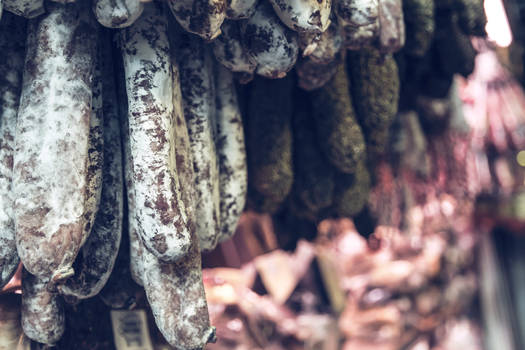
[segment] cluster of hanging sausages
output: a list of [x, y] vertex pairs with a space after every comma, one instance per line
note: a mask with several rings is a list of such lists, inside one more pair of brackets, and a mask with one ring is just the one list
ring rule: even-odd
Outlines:
[[[326, 216], [353, 216], [366, 202], [371, 181], [366, 158], [384, 151], [389, 126], [396, 113], [400, 87], [397, 64], [392, 54], [404, 47], [406, 22], [420, 36], [407, 35], [407, 43], [415, 53], [426, 52], [434, 29], [433, 0], [335, 0], [258, 0], [171, 0], [146, 2], [138, 0], [0, 0], [0, 288], [9, 281], [21, 261], [24, 267], [23, 276], [22, 326], [27, 337], [42, 344], [56, 344], [65, 330], [64, 301], [72, 303], [98, 295], [112, 308], [126, 307], [129, 297], [126, 274], [143, 287], [160, 332], [172, 346], [182, 349], [200, 349], [215, 338], [215, 330], [210, 324], [201, 273], [201, 252], [210, 251], [233, 235], [245, 204], [258, 211], [275, 213], [286, 204], [294, 214], [314, 221]], [[460, 3], [459, 23], [479, 29], [477, 0], [435, 0]], [[288, 74], [295, 65], [295, 75]]]

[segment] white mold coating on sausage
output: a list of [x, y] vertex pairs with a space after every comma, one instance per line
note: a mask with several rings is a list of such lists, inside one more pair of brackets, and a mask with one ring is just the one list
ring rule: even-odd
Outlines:
[[218, 37], [221, 33], [220, 28], [226, 17], [226, 0], [167, 0], [168, 6], [178, 22], [186, 31], [197, 35], [206, 41], [210, 41]]
[[297, 34], [286, 27], [285, 28], [268, 3], [262, 2], [257, 7], [255, 14], [249, 19], [243, 22], [241, 26], [241, 32], [243, 43], [249, 54], [253, 57], [257, 64], [256, 73], [268, 78], [282, 78], [292, 69], [297, 59], [299, 49], [297, 41]]
[[247, 193], [247, 167], [243, 123], [239, 107], [232, 73], [216, 62], [215, 67], [216, 97], [216, 111], [217, 133], [216, 144], [219, 163], [220, 209], [220, 242], [232, 237], [235, 232], [239, 219], [245, 205]]
[[331, 12], [332, 0], [270, 0], [271, 3], [276, 13], [284, 24], [291, 29], [299, 32], [304, 31], [321, 33], [325, 31], [330, 22], [329, 17]]
[[242, 45], [241, 39], [241, 35], [239, 27], [239, 22], [235, 21], [226, 20], [221, 27], [222, 34], [216, 39], [212, 43], [213, 52], [215, 57], [220, 63], [233, 72], [253, 73], [257, 65], [256, 61], [251, 56]]
[[92, 110], [89, 125], [88, 157], [87, 172], [86, 200], [85, 211], [83, 215], [85, 219], [83, 239], [81, 243], [82, 247], [88, 238], [91, 232], [100, 203], [102, 184], [103, 150], [104, 145], [103, 132], [103, 122], [102, 79], [101, 64], [99, 55], [96, 55], [93, 77], [92, 102]]
[[258, 0], [228, 0], [226, 10], [226, 18], [233, 20], [247, 19], [251, 17], [255, 11], [256, 6]]
[[140, 0], [95, 0], [93, 3], [93, 11], [98, 22], [105, 27], [110, 28], [124, 28], [131, 25], [139, 18], [143, 11], [144, 5]]
[[48, 290], [48, 280], [41, 279], [30, 274], [24, 269], [22, 273], [22, 292], [21, 321], [24, 334], [33, 340], [44, 344], [53, 345], [61, 338], [65, 328], [65, 315], [62, 301], [56, 292]]
[[28, 31], [27, 49], [21, 98], [16, 131], [16, 144], [14, 160], [14, 181], [16, 236], [18, 254], [28, 271], [42, 278], [51, 278], [55, 281], [69, 276], [72, 271], [71, 266], [85, 237], [86, 190], [88, 177], [87, 161], [88, 153], [89, 123], [91, 112], [93, 58], [96, 45], [96, 27], [83, 3], [65, 5], [48, 3], [46, 15], [30, 21]]
[[83, 299], [97, 295], [106, 283], [112, 271], [119, 249], [122, 231], [123, 209], [123, 181], [121, 143], [119, 116], [114, 105], [117, 100], [114, 81], [114, 73], [111, 60], [111, 50], [109, 33], [104, 31], [100, 37], [100, 43], [104, 43], [99, 52], [99, 59], [101, 71], [100, 80], [102, 87], [102, 103], [100, 107], [102, 112], [103, 149], [102, 191], [99, 208], [97, 212], [91, 234], [82, 248], [80, 253], [82, 260], [81, 269], [63, 285], [59, 287], [61, 294]]
[[316, 42], [316, 46], [314, 50], [307, 56], [312, 62], [323, 65], [324, 64], [328, 64], [336, 59], [343, 46], [343, 39], [340, 26], [338, 24], [337, 19], [334, 18], [327, 30], [321, 34]]
[[128, 104], [129, 135], [133, 175], [132, 179], [135, 195], [135, 213], [138, 225], [138, 234], [145, 246], [159, 258], [165, 261], [176, 261], [187, 253], [190, 242], [190, 233], [187, 228], [187, 218], [184, 205], [181, 201], [175, 165], [174, 134], [175, 123], [172, 99], [172, 78], [170, 60], [170, 50], [167, 34], [167, 20], [159, 4], [150, 3], [145, 5], [144, 13], [133, 26], [124, 29], [119, 33], [124, 66]]
[[143, 280], [147, 298], [156, 322], [157, 326], [166, 340], [175, 348], [183, 350], [202, 349], [209, 342], [215, 340], [215, 328], [210, 326], [210, 322], [204, 288], [202, 280], [201, 259], [196, 237], [194, 237], [189, 253], [179, 261], [173, 264], [163, 263], [147, 250], [143, 248], [142, 259], [144, 270]]
[[358, 50], [373, 43], [377, 38], [379, 34], [379, 0], [337, 0], [334, 10], [344, 37], [344, 44], [347, 49]]
[[30, 19], [34, 18], [45, 13], [44, 0], [2, 0], [3, 4], [3, 9], [17, 15]]
[[185, 117], [189, 133], [194, 172], [195, 172], [197, 232], [200, 242], [200, 250], [205, 251], [213, 250], [217, 244], [220, 224], [219, 200], [219, 171], [215, 143], [215, 96], [213, 76], [212, 58], [208, 49], [202, 41], [196, 40], [188, 34], [181, 33], [178, 40], [179, 44], [176, 50], [180, 71], [182, 97]]
[[0, 23], [0, 199], [0, 289], [9, 282], [19, 263], [16, 247], [14, 214], [13, 209], [14, 197], [12, 189], [13, 160], [15, 145], [15, 136], [17, 116], [22, 83], [22, 76], [25, 46], [26, 20], [10, 13], [6, 13]]

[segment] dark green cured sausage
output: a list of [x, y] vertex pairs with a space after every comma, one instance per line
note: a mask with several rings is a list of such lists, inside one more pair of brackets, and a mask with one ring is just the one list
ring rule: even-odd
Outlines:
[[458, 16], [458, 24], [463, 32], [468, 35], [485, 37], [486, 35], [485, 27], [487, 22], [487, 18], [484, 9], [484, 0], [455, 0], [454, 3]]
[[308, 209], [314, 212], [331, 205], [334, 188], [333, 177], [334, 173], [332, 168], [324, 156], [318, 145], [318, 141], [316, 137], [316, 125], [312, 116], [309, 112], [311, 108], [308, 102], [308, 94], [297, 89], [293, 100], [296, 101], [293, 120], [293, 135], [294, 151], [293, 157], [295, 178], [292, 192], [294, 197]]
[[340, 173], [335, 176], [336, 182], [334, 197], [334, 203], [333, 210], [336, 215], [342, 217], [351, 217], [359, 213], [363, 208], [367, 202], [371, 184], [371, 180], [370, 175], [364, 161], [359, 163], [354, 174], [346, 174]]
[[287, 77], [282, 79], [272, 80], [261, 78], [256, 78], [253, 83], [251, 94], [247, 125], [247, 145], [248, 149], [249, 183], [250, 187], [264, 197], [268, 197], [271, 201], [279, 203], [283, 201], [290, 191], [293, 180], [292, 157], [292, 133], [291, 129], [292, 107], [292, 87], [293, 82], [291, 78]]
[[348, 62], [350, 71], [352, 100], [355, 106], [359, 122], [365, 133], [368, 153], [381, 154], [384, 150], [388, 142], [388, 130], [397, 112], [400, 86], [397, 65], [393, 57], [389, 54], [383, 55], [376, 49], [368, 49], [357, 52], [350, 52]]
[[354, 109], [349, 92], [349, 82], [345, 70], [344, 59], [334, 76], [326, 85], [319, 89], [311, 92], [312, 107], [317, 133], [318, 142], [328, 160], [332, 164], [340, 171], [346, 173], [350, 173], [354, 172], [357, 163], [363, 159], [365, 155], [365, 144], [361, 128], [357, 122]]
[[435, 29], [434, 12], [434, 0], [403, 0], [403, 7], [404, 17], [406, 32], [406, 41], [403, 51], [408, 54], [420, 57], [424, 55], [428, 50], [431, 44]]
[[474, 62], [476, 54], [471, 42], [470, 37], [462, 32], [459, 26], [457, 16], [453, 14], [443, 14], [436, 17], [436, 26], [440, 29], [436, 33], [435, 47], [440, 68], [443, 73], [448, 76], [458, 73], [466, 77], [472, 73], [474, 69]]

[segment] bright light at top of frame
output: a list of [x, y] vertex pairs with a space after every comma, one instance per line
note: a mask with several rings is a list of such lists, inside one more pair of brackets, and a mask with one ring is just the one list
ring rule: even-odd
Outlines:
[[484, 6], [487, 18], [486, 31], [490, 40], [494, 42], [501, 47], [506, 47], [510, 45], [512, 41], [512, 34], [502, 2], [502, 0], [484, 0]]

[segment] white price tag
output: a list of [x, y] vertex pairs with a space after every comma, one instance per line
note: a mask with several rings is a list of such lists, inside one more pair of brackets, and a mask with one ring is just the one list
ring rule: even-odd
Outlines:
[[111, 316], [112, 326], [114, 337], [114, 342], [117, 350], [153, 350], [153, 348], [150, 337], [148, 327], [146, 314], [144, 310], [111, 310]]

